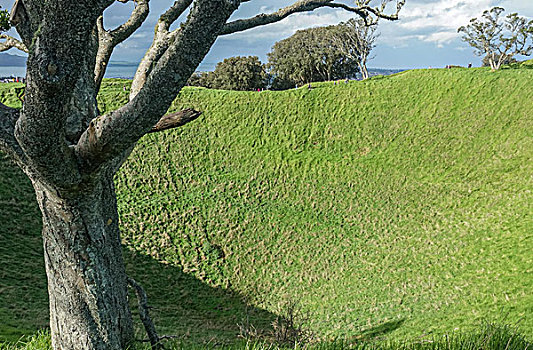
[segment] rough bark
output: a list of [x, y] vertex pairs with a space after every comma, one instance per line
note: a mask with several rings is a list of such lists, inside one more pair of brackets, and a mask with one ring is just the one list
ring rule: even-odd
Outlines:
[[30, 165], [49, 185], [64, 189], [75, 187], [83, 180], [74, 151], [66, 142], [68, 138], [67, 121], [74, 111], [68, 106], [78, 92], [75, 87], [84, 74], [84, 63], [88, 61], [92, 55], [91, 48], [92, 33], [99, 13], [93, 1], [83, 2], [58, 2], [54, 7], [48, 2], [24, 0], [29, 15], [35, 12], [33, 22], [39, 23], [31, 41], [30, 52], [27, 63], [27, 79], [24, 105], [22, 113], [16, 124], [15, 137], [28, 158]]
[[16, 158], [24, 155], [14, 135], [15, 128], [15, 124], [20, 114], [20, 111], [16, 109], [8, 107], [0, 103], [0, 150], [7, 153]]
[[123, 349], [133, 341], [133, 325], [127, 297], [127, 282], [122, 255], [115, 195], [112, 172], [108, 171], [74, 193], [60, 194], [37, 180], [32, 180], [43, 216], [43, 237], [50, 303], [50, 325], [54, 349]]
[[88, 41], [88, 45], [86, 49], [87, 54], [82, 57], [83, 61], [80, 65], [84, 68], [81, 71], [75, 86], [76, 93], [70, 97], [70, 102], [68, 106], [68, 113], [65, 125], [67, 143], [71, 146], [76, 144], [84, 131], [88, 128], [90, 121], [97, 117], [99, 113], [96, 96], [98, 91], [93, 71], [97, 57], [97, 53], [99, 48], [97, 29], [94, 27], [92, 33]]

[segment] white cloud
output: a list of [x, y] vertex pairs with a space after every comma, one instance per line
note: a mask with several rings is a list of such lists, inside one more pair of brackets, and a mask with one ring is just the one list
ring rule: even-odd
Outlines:
[[389, 27], [386, 33], [387, 42], [398, 44], [398, 41], [406, 41], [412, 39], [413, 34], [419, 34], [419, 39], [428, 42], [433, 42], [439, 46], [452, 41], [460, 37], [457, 32], [457, 28], [468, 23], [471, 18], [479, 17], [483, 11], [495, 6], [503, 6], [509, 12], [519, 12], [519, 14], [528, 17], [533, 16], [533, 1], [515, 0], [437, 0], [433, 1], [407, 0], [407, 4], [400, 14], [400, 21], [397, 23], [383, 23], [382, 27]]
[[441, 47], [442, 47], [442, 45], [451, 41], [457, 37], [456, 32], [442, 31], [441, 32], [437, 32], [424, 36], [423, 40], [425, 41], [438, 43], [437, 44]]

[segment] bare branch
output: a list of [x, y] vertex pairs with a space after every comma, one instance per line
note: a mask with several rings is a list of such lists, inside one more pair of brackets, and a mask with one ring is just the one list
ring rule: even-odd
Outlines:
[[149, 338], [151, 345], [152, 349], [158, 349], [162, 348], [160, 341], [161, 340], [157, 333], [157, 332], [149, 314], [148, 298], [146, 293], [142, 286], [131, 277], [127, 277], [127, 281], [130, 286], [135, 290], [136, 295], [138, 299], [139, 313], [141, 320]]
[[385, 14], [386, 6], [393, 0], [383, 0], [380, 6], [376, 7], [369, 6], [371, 0], [357, 1], [357, 6], [353, 7], [340, 3], [335, 3], [334, 0], [300, 0], [291, 5], [269, 14], [262, 14], [246, 19], [242, 19], [227, 23], [221, 33], [221, 35], [225, 35], [243, 31], [252, 28], [277, 22], [295, 13], [313, 11], [319, 8], [329, 7], [332, 8], [339, 8], [348, 11], [353, 12], [366, 19], [372, 15], [378, 18], [383, 18], [389, 20], [398, 20], [398, 14], [406, 0], [396, 1], [396, 12], [392, 14]]
[[12, 48], [15, 48], [22, 51], [27, 53], [28, 51], [27, 47], [20, 41], [17, 39], [6, 34], [0, 34], [0, 39], [4, 39], [6, 41], [0, 42], [0, 52], [6, 51]]
[[[98, 91], [109, 62], [112, 53], [115, 47], [131, 36], [142, 24], [146, 19], [149, 13], [149, 0], [138, 0], [136, 5], [129, 18], [125, 23], [113, 30], [109, 31], [105, 30], [102, 16], [97, 20], [98, 38], [99, 44], [95, 68], [95, 77], [96, 91]], [[120, 2], [128, 2], [124, 0]]]
[[139, 65], [133, 80], [130, 92], [130, 100], [134, 98], [140, 90], [146, 81], [147, 78], [155, 65], [154, 63], [158, 61], [174, 40], [179, 31], [179, 28], [171, 32], [170, 31], [170, 27], [187, 9], [192, 4], [192, 0], [177, 0], [165, 13], [161, 15], [155, 28], [154, 40]]
[[149, 10], [149, 0], [137, 0], [136, 2], [137, 4], [131, 14], [129, 18], [125, 23], [108, 33], [112, 36], [113, 42], [117, 44], [123, 41], [129, 37], [138, 29], [148, 16]]

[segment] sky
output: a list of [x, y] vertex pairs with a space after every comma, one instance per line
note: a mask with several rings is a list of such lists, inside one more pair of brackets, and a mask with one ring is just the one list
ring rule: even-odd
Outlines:
[[[471, 18], [480, 16], [484, 10], [497, 6], [505, 7], [507, 13], [517, 12], [522, 16], [533, 18], [533, 0], [406, 0], [406, 4], [400, 13], [400, 21], [381, 21], [378, 31], [380, 34], [373, 52], [374, 59], [369, 62], [369, 67], [382, 68], [397, 68], [401, 69], [414, 68], [441, 67], [448, 65], [465, 65], [472, 63], [476, 66], [480, 65], [482, 59], [474, 55], [472, 49], [461, 40], [461, 35], [457, 33], [457, 28], [468, 23]], [[311, 27], [335, 24], [350, 19], [354, 14], [338, 9], [320, 9], [312, 12], [295, 14], [277, 23], [219, 38], [204, 61], [203, 66], [208, 68], [227, 57], [255, 55], [266, 63], [268, 53], [275, 42], [288, 37], [297, 30]], [[152, 0], [150, 16], [143, 25], [133, 36], [116, 48], [112, 60], [117, 61], [138, 62], [151, 43], [155, 24], [159, 15], [172, 4], [173, 0]], [[261, 13], [269, 13], [295, 2], [297, 0], [251, 0], [241, 6], [233, 18], [245, 18]], [[117, 2], [105, 12], [104, 16], [106, 28], [114, 28], [126, 20], [133, 6], [131, 3], [123, 4]], [[9, 9], [14, 0], [0, 0], [2, 7]], [[348, 4], [354, 0], [341, 0]]]

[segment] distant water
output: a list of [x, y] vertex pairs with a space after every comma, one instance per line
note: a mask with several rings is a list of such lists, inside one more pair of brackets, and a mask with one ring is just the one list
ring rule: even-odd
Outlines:
[[[130, 79], [134, 76], [137, 66], [109, 66], [106, 72], [105, 78], [126, 78]], [[0, 66], [0, 77], [25, 77], [26, 71], [26, 67]]]
[[26, 68], [22, 67], [0, 66], [0, 77], [24, 77], [25, 75]]
[[[132, 79], [136, 71], [137, 67], [136, 65], [116, 65], [110, 64], [106, 72], [105, 77], [108, 78], [121, 78]], [[25, 77], [26, 67], [10, 66], [0, 66], [0, 77]], [[198, 71], [209, 71], [214, 69], [214, 64], [210, 63], [200, 64]]]

